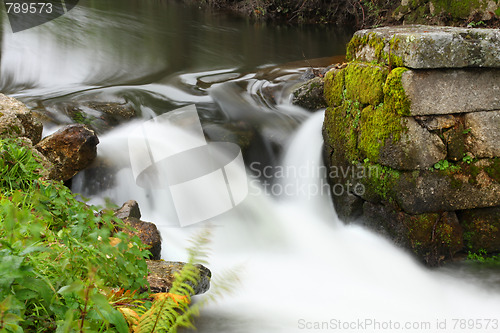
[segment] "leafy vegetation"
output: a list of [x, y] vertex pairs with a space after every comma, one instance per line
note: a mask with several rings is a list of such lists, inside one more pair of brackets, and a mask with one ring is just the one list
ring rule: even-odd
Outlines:
[[40, 179], [40, 167], [30, 150], [23, 146], [19, 139], [0, 140], [0, 332], [7, 332], [149, 332], [175, 332], [178, 326], [192, 327], [192, 318], [199, 312], [199, 306], [189, 307], [190, 297], [197, 282], [198, 272], [193, 263], [198, 261], [208, 238], [202, 236], [190, 251], [191, 255], [190, 261], [178, 275], [170, 293], [148, 295], [146, 258], [150, 253], [137, 236], [131, 236], [121, 230], [129, 228], [120, 220], [113, 216], [111, 212], [100, 212], [98, 207], [89, 206], [75, 199], [74, 195], [62, 183]]

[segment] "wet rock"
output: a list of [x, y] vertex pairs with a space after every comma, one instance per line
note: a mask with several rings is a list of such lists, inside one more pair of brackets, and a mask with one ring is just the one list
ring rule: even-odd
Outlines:
[[477, 29], [437, 26], [408, 25], [377, 28], [357, 31], [348, 46], [348, 60], [352, 60], [390, 64], [395, 67], [401, 66], [418, 69], [481, 67], [500, 68], [500, 30], [490, 29]]
[[473, 112], [489, 110], [500, 110], [500, 70], [496, 69], [457, 69], [453, 70], [440, 70], [418, 71], [409, 70], [403, 73], [401, 81], [405, 92], [411, 102], [410, 113], [412, 116], [433, 115]]
[[99, 141], [94, 131], [83, 125], [69, 125], [62, 128], [56, 132], [46, 137], [36, 145], [37, 150], [41, 152], [54, 166], [49, 173], [52, 179], [65, 181], [70, 179], [80, 171], [89, 166], [95, 158], [97, 153], [97, 145]]
[[21, 102], [14, 98], [1, 94], [0, 95], [0, 137], [6, 138], [11, 137], [25, 137], [30, 139], [33, 144], [37, 144], [41, 138], [43, 127], [42, 123], [36, 119], [31, 111]]
[[122, 102], [104, 102], [93, 101], [89, 102], [70, 103], [57, 106], [75, 122], [86, 125], [97, 131], [98, 133], [102, 133], [136, 116], [136, 112], [134, 108], [131, 104], [124, 101]]
[[316, 77], [303, 84], [293, 91], [292, 96], [292, 103], [296, 105], [300, 106], [310, 111], [314, 111], [323, 108], [327, 107], [326, 101], [324, 97], [323, 91], [324, 87], [324, 81], [321, 77]]
[[161, 259], [161, 236], [159, 231], [154, 223], [142, 221], [137, 218], [131, 217], [126, 218], [122, 219], [125, 224], [130, 226], [137, 231], [122, 230], [128, 234], [137, 236], [141, 239], [144, 244], [148, 246], [148, 249], [151, 253], [150, 259], [157, 260]]
[[489, 253], [496, 253], [500, 252], [500, 206], [495, 207], [483, 208], [462, 211], [458, 212], [458, 215], [460, 222], [464, 227], [465, 236], [464, 239], [468, 249], [473, 252], [478, 252], [481, 250], [485, 250]]
[[408, 117], [403, 120], [407, 130], [403, 131], [400, 135], [400, 139], [396, 141], [390, 136], [381, 148], [378, 163], [400, 170], [413, 170], [429, 168], [439, 161], [446, 157], [446, 147], [437, 134], [430, 133], [429, 131], [422, 127], [411, 117]]
[[388, 205], [366, 202], [363, 206], [364, 213], [363, 222], [366, 226], [377, 232], [390, 238], [396, 245], [411, 249], [414, 254], [426, 264], [430, 266], [436, 266], [445, 260], [450, 259], [464, 247], [463, 240], [463, 231], [455, 212], [431, 213], [413, 215], [397, 210], [394, 206]]
[[134, 200], [129, 200], [123, 204], [121, 208], [117, 209], [114, 214], [117, 218], [123, 219], [131, 217], [131, 218], [140, 219], [141, 215], [138, 203]]
[[468, 149], [476, 158], [487, 158], [500, 157], [500, 111], [489, 111], [487, 112], [480, 112], [470, 113], [465, 115], [465, 128], [471, 132], [467, 134], [466, 143]]
[[[149, 272], [147, 279], [150, 285], [152, 292], [158, 293], [159, 292], [168, 292], [171, 287], [174, 280], [174, 273], [180, 272], [185, 265], [185, 263], [159, 260], [147, 260], [147, 264]], [[196, 263], [195, 268], [199, 269], [199, 277], [198, 282], [194, 287], [193, 283], [189, 283], [194, 289], [194, 295], [202, 294], [209, 290], [210, 286], [211, 273], [209, 269], [202, 265]]]

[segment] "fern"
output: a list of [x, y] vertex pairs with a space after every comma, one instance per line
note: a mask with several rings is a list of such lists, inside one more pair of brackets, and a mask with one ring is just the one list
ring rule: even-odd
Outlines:
[[207, 246], [209, 242], [210, 231], [206, 230], [192, 240], [192, 245], [188, 250], [189, 257], [188, 261], [180, 272], [175, 273], [175, 278], [172, 286], [168, 293], [159, 293], [155, 295], [155, 298], [150, 308], [141, 313], [137, 325], [133, 328], [133, 332], [138, 333], [162, 332], [175, 333], [179, 327], [194, 328], [193, 321], [194, 317], [199, 315], [200, 307], [198, 304], [190, 306], [191, 300], [191, 295], [195, 293], [195, 288], [199, 282], [200, 272], [194, 263], [206, 263], [205, 259], [207, 254]]

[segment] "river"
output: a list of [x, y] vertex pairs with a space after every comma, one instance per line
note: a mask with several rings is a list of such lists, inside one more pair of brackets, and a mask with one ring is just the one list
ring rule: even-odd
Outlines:
[[[73, 190], [91, 198], [93, 203], [104, 203], [106, 197], [118, 205], [130, 199], [138, 200], [144, 220], [155, 222], [161, 231], [163, 240], [162, 257], [169, 260], [185, 260], [190, 237], [206, 226], [212, 230], [211, 254], [208, 266], [216, 279], [226, 270], [239, 270], [240, 284], [232, 294], [205, 308], [196, 324], [199, 332], [209, 333], [323, 331], [354, 332], [495, 332], [500, 328], [500, 295], [497, 274], [471, 275], [460, 269], [429, 270], [386, 240], [358, 226], [344, 224], [336, 217], [322, 172], [321, 153], [323, 112], [310, 113], [290, 104], [290, 93], [309, 66], [324, 66], [340, 59], [352, 33], [331, 27], [270, 25], [169, 1], [151, 0], [81, 1], [71, 12], [47, 24], [13, 34], [4, 18], [0, 74], [0, 90], [25, 102], [44, 117], [46, 134], [72, 121], [66, 113], [68, 105], [79, 105], [90, 101], [128, 103], [137, 111], [137, 118], [112, 128], [100, 129], [99, 159], [109, 165], [98, 172], [83, 172], [73, 181]], [[235, 209], [207, 221], [180, 228], [171, 204], [172, 194], [165, 190], [140, 187], [135, 181], [128, 139], [136, 126], [194, 103], [207, 140], [229, 138], [242, 146], [249, 187], [249, 194]], [[172, 132], [164, 138], [175, 146], [184, 138]]]

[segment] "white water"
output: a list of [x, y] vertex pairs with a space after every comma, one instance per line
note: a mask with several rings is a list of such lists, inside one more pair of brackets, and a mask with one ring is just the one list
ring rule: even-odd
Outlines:
[[[494, 332], [491, 322], [489, 329], [460, 329], [461, 322], [454, 319], [500, 319], [500, 295], [437, 272], [432, 272], [416, 263], [409, 255], [382, 238], [360, 227], [346, 226], [337, 220], [328, 195], [307, 196], [298, 189], [296, 197], [289, 191], [287, 196], [277, 200], [263, 194], [256, 196], [257, 188], [253, 183], [253, 191], [240, 207], [210, 222], [213, 233], [212, 253], [209, 266], [215, 278], [223, 271], [231, 267], [242, 266], [241, 285], [234, 294], [206, 308], [197, 322], [199, 332], [209, 333], [317, 331], [314, 325], [333, 331], [347, 332]], [[136, 187], [132, 179], [124, 168], [117, 189], [106, 193], [118, 202], [133, 198], [139, 200], [144, 219], [160, 224], [170, 224], [161, 228], [163, 240], [163, 259], [184, 260], [184, 248], [188, 245], [187, 240], [204, 225], [187, 228], [172, 226], [166, 217], [170, 208], [165, 206], [166, 199], [160, 192], [149, 193]], [[282, 166], [289, 170], [302, 170], [300, 178], [280, 179], [281, 186], [288, 184], [318, 188], [324, 182], [312, 168], [320, 166], [322, 112], [317, 112], [302, 125], [289, 143]], [[128, 131], [126, 128], [101, 139], [100, 150], [116, 159], [121, 156], [126, 165], [126, 150], [119, 146]], [[343, 329], [339, 321], [349, 324], [350, 329]], [[412, 330], [404, 329], [407, 324], [413, 326]], [[367, 321], [374, 324], [366, 326]]]

